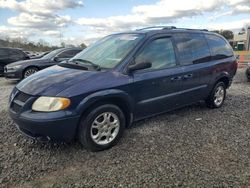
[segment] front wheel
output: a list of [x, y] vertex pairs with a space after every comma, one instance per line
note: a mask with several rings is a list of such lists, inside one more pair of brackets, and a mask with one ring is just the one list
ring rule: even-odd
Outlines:
[[219, 108], [223, 105], [226, 95], [226, 87], [224, 83], [222, 82], [218, 82], [213, 89], [210, 95], [206, 100], [206, 103], [208, 107], [213, 108]]
[[28, 68], [24, 71], [23, 76], [23, 78], [26, 78], [35, 73], [38, 72], [38, 68], [34, 67], [29, 67], [31, 68]]
[[107, 149], [113, 146], [118, 142], [122, 135], [124, 131], [126, 122], [125, 117], [123, 113], [120, 108], [114, 105], [110, 104], [106, 104], [97, 107], [90, 111], [87, 116], [83, 116], [79, 126], [78, 138], [80, 142], [87, 150], [94, 151], [99, 151]]

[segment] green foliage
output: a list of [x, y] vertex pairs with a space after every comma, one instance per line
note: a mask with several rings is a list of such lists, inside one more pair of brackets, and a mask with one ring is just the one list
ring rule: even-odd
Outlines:
[[80, 47], [84, 49], [88, 46], [84, 44], [86, 43], [82, 43], [81, 45], [80, 43]]
[[8, 38], [6, 39], [0, 39], [0, 47], [8, 47], [19, 48], [25, 51], [38, 51], [36, 52], [50, 51], [59, 48], [58, 46], [49, 46], [48, 43], [47, 43], [42, 40], [41, 40], [37, 43], [36, 43], [25, 41], [21, 39], [9, 40]]
[[213, 32], [217, 33], [223, 36], [228, 40], [231, 39], [233, 39], [234, 35], [232, 31], [230, 30], [214, 30]]

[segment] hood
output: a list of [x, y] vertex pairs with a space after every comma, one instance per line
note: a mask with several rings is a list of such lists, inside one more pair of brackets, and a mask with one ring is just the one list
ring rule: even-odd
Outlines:
[[49, 59], [31, 59], [27, 60], [19, 61], [6, 65], [9, 67], [20, 65], [25, 65], [30, 63], [34, 64], [35, 63], [42, 63], [50, 61]]
[[16, 87], [23, 92], [32, 95], [54, 96], [55, 96], [62, 91], [76, 84], [81, 83], [85, 80], [91, 77], [91, 78], [95, 76], [97, 74], [101, 74], [101, 72], [90, 71], [86, 71], [78, 69], [67, 68], [56, 65], [38, 72], [36, 74], [32, 75], [29, 77], [20, 82]]

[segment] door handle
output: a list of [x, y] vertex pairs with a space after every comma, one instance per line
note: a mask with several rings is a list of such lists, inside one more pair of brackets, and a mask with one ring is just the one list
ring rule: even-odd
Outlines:
[[177, 81], [182, 79], [182, 77], [180, 76], [175, 77], [171, 78], [171, 81]]
[[184, 79], [188, 79], [193, 77], [193, 74], [188, 74], [183, 76]]

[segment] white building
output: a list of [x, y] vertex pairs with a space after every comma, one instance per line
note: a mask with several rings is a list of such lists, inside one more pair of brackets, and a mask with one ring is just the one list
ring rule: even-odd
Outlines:
[[250, 28], [249, 26], [245, 33], [241, 33], [237, 34], [234, 35], [234, 40], [233, 38], [234, 45], [237, 50], [250, 50]]

